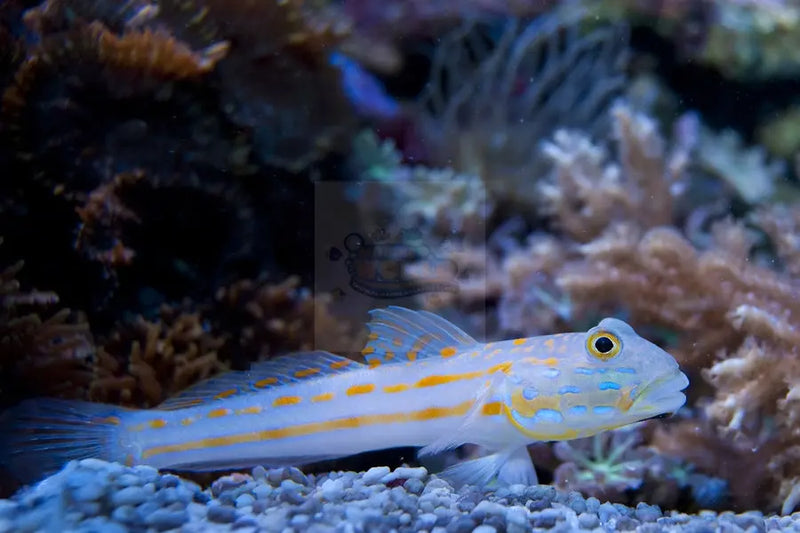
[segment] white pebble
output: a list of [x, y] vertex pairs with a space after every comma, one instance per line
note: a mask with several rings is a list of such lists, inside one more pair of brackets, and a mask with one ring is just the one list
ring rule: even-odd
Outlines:
[[372, 485], [381, 481], [381, 479], [385, 476], [390, 473], [390, 468], [387, 466], [376, 466], [378, 467], [373, 467], [363, 474], [362, 480], [365, 485]]
[[334, 479], [329, 479], [324, 482], [320, 488], [320, 493], [323, 498], [329, 501], [337, 501], [343, 497], [344, 493], [344, 484], [340, 479], [332, 480]]
[[428, 475], [428, 470], [424, 467], [419, 467], [415, 468], [407, 467], [398, 467], [392, 472], [385, 475], [381, 480], [384, 484], [389, 483], [398, 479], [415, 479], [424, 480]]

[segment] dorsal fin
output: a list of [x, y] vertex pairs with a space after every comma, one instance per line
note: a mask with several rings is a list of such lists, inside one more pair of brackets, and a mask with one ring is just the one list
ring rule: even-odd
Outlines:
[[414, 360], [433, 357], [448, 357], [477, 347], [479, 343], [459, 328], [448, 321], [432, 313], [425, 311], [417, 311], [395, 306], [370, 311], [371, 319], [367, 326], [370, 332], [368, 341], [362, 353], [370, 366], [381, 364]]
[[272, 387], [352, 370], [364, 365], [350, 359], [322, 351], [294, 353], [263, 362], [254, 363], [248, 371], [230, 371], [197, 384], [162, 403], [158, 408], [164, 410], [174, 410], [193, 406], [238, 395], [249, 394]]

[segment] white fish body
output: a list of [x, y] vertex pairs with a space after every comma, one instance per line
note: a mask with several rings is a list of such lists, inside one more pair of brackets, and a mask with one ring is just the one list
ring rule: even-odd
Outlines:
[[490, 455], [455, 466], [445, 473], [458, 482], [484, 484], [492, 481], [534, 483], [536, 476], [525, 446], [536, 440], [562, 440], [583, 437], [677, 410], [686, 400], [681, 392], [689, 383], [672, 356], [640, 337], [623, 321], [607, 318], [589, 332], [560, 334], [481, 344], [441, 317], [428, 313], [393, 307], [372, 312], [370, 340], [363, 351], [367, 365], [325, 352], [294, 354], [259, 364], [246, 372], [230, 372], [192, 388], [154, 410], [126, 410], [107, 405], [57, 400], [32, 400], [13, 412], [7, 446], [20, 471], [58, 468], [68, 459], [90, 456], [127, 463], [182, 470], [213, 470], [257, 465], [300, 464], [402, 445], [423, 447], [422, 453], [432, 453], [470, 442], [485, 447]]

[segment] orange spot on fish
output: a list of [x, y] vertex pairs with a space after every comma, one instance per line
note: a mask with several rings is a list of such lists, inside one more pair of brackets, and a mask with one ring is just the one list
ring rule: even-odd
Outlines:
[[369, 361], [368, 364], [370, 368], [375, 368], [381, 365], [382, 361], [379, 359], [373, 359]]
[[620, 395], [618, 399], [615, 403], [615, 407], [617, 407], [620, 411], [625, 412], [629, 410], [633, 403], [633, 399], [631, 397], [632, 387], [625, 387], [620, 391]]
[[548, 348], [548, 350], [552, 350], [554, 347], [555, 343], [554, 339], [550, 338], [543, 342], [544, 346]]
[[152, 428], [157, 429], [165, 427], [167, 425], [167, 421], [163, 419], [156, 419], [149, 421], [148, 425]]
[[236, 414], [258, 414], [262, 412], [263, 408], [260, 406], [250, 406], [252, 407], [243, 408], [236, 411]]
[[401, 346], [402, 346], [402, 339], [400, 338], [394, 338], [393, 340], [393, 344], [398, 347]]
[[121, 421], [119, 417], [115, 416], [110, 416], [100, 420], [104, 423], [114, 425], [116, 426], [121, 424]]
[[512, 363], [507, 361], [506, 362], [500, 363], [491, 367], [487, 371], [487, 373], [490, 374], [498, 372], [508, 373], [511, 370]]
[[223, 391], [214, 396], [214, 399], [223, 399], [231, 396], [236, 394], [239, 391], [236, 389], [229, 389], [224, 391]]
[[253, 385], [257, 388], [263, 388], [277, 383], [278, 379], [275, 377], [269, 377], [256, 381]]
[[385, 354], [385, 360], [388, 361], [394, 358], [395, 355], [394, 352], [390, 351], [386, 351]]
[[483, 415], [488, 416], [499, 415], [502, 411], [502, 402], [490, 402], [483, 405], [483, 406], [481, 411]]
[[209, 412], [207, 415], [210, 418], [217, 418], [229, 415], [231, 412], [231, 410], [226, 408], [218, 408], [220, 409], [215, 409]]
[[373, 346], [366, 346], [361, 352], [362, 355], [365, 356], [369, 355], [373, 353], [374, 353], [375, 349]]
[[309, 368], [307, 369], [300, 370], [296, 372], [295, 373], [295, 377], [300, 378], [302, 378], [310, 376], [318, 373], [322, 370], [319, 368]]
[[344, 359], [342, 360], [336, 361], [330, 364], [330, 368], [335, 369], [339, 369], [351, 363], [352, 362], [348, 359]]
[[354, 395], [365, 394], [373, 392], [375, 388], [375, 384], [361, 384], [359, 385], [355, 385], [350, 387], [346, 390], [346, 394], [350, 396]]
[[272, 406], [282, 406], [293, 405], [297, 404], [301, 402], [301, 396], [282, 396], [275, 399]]
[[315, 403], [321, 402], [328, 401], [332, 400], [334, 396], [333, 394], [329, 392], [330, 393], [325, 393], [314, 396], [310, 400]]
[[194, 422], [194, 418], [190, 417], [188, 417], [181, 420], [181, 425], [186, 426], [187, 426], [193, 423]]
[[440, 351], [441, 356], [444, 357], [450, 357], [454, 356], [457, 352], [456, 348], [452, 346], [447, 346], [449, 347], [442, 348]]
[[387, 393], [394, 393], [401, 392], [405, 391], [409, 389], [409, 385], [405, 384], [397, 384], [395, 385], [389, 385], [383, 387], [383, 391]]
[[415, 383], [415, 387], [419, 388], [430, 387], [468, 379], [472, 379], [483, 376], [485, 372], [479, 371], [458, 374], [438, 375], [426, 376]]
[[519, 346], [524, 344], [528, 341], [527, 340], [526, 338], [516, 338], [518, 339], [514, 339], [512, 342], [515, 346]]
[[418, 356], [418, 352], [413, 350], [408, 352], [407, 352], [406, 356], [409, 361], [416, 361], [416, 360]]
[[376, 333], [371, 333], [368, 335], [368, 339], [371, 340], [377, 340], [379, 337], [380, 336]]

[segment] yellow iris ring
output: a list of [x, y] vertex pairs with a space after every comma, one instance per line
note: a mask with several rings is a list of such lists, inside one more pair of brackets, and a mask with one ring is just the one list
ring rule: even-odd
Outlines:
[[[611, 359], [619, 353], [621, 349], [621, 340], [614, 334], [607, 331], [598, 331], [588, 336], [586, 343], [586, 349], [590, 355], [604, 361]], [[597, 340], [604, 337], [612, 342], [612, 348], [605, 352], [600, 352], [595, 345]]]

